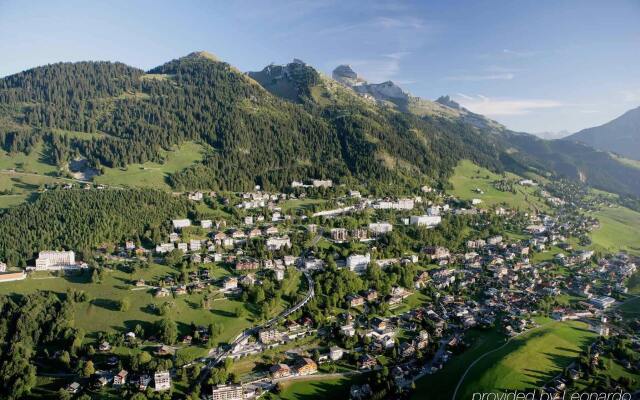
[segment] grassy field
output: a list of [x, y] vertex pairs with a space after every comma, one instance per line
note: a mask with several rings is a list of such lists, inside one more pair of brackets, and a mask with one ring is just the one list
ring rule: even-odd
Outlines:
[[458, 399], [471, 398], [473, 392], [486, 392], [519, 389], [536, 388], [553, 377], [565, 367], [573, 362], [581, 350], [585, 349], [596, 337], [595, 333], [589, 330], [587, 324], [578, 321], [564, 322], [553, 321], [545, 323], [539, 327], [511, 341], [503, 348], [485, 357], [470, 369], [458, 393]]
[[19, 194], [17, 195], [0, 195], [0, 209], [13, 207], [18, 205], [25, 201], [26, 200], [28, 196], [23, 194]]
[[19, 205], [39, 190], [42, 185], [56, 183], [63, 184], [71, 181], [56, 178], [44, 175], [31, 175], [30, 173], [10, 172], [0, 172], [0, 191], [11, 190], [10, 194], [0, 194], [0, 209]]
[[640, 213], [624, 207], [616, 207], [614, 208], [605, 208], [593, 214], [593, 215], [599, 219], [601, 227], [592, 233], [593, 248], [614, 251], [625, 250], [633, 254], [640, 255]]
[[465, 337], [465, 341], [469, 343], [470, 347], [461, 354], [453, 358], [446, 364], [443, 369], [432, 375], [428, 375], [416, 382], [416, 390], [411, 400], [421, 400], [427, 398], [426, 393], [429, 399], [438, 400], [450, 400], [453, 394], [457, 382], [471, 362], [481, 355], [498, 347], [504, 343], [504, 336], [495, 330], [470, 330]]
[[419, 291], [415, 291], [412, 295], [402, 301], [399, 306], [390, 310], [390, 314], [397, 315], [417, 308], [432, 300], [427, 296]]
[[[224, 328], [215, 341], [220, 343], [227, 342], [244, 329], [251, 325], [250, 316], [246, 318], [238, 318], [235, 314], [236, 309], [243, 306], [242, 302], [221, 298], [215, 301], [212, 310], [205, 310], [200, 307], [203, 294], [194, 294], [175, 297], [155, 298], [150, 290], [136, 288], [131, 284], [140, 278], [148, 280], [157, 279], [177, 271], [165, 266], [155, 264], [146, 269], [140, 269], [131, 274], [118, 270], [109, 271], [102, 283], [91, 283], [87, 273], [77, 276], [58, 277], [47, 273], [35, 273], [24, 281], [0, 283], [0, 294], [21, 294], [41, 290], [63, 293], [69, 288], [86, 291], [91, 301], [75, 304], [75, 325], [89, 333], [101, 331], [124, 331], [131, 330], [139, 323], [143, 328], [151, 330], [151, 324], [161, 318], [151, 309], [152, 305], [159, 306], [165, 302], [174, 302], [171, 314], [178, 324], [178, 328], [181, 334], [190, 333], [190, 323], [206, 326], [211, 323], [220, 323]], [[130, 302], [129, 310], [124, 312], [118, 310], [118, 301], [126, 297]], [[217, 276], [226, 273], [221, 268]]]
[[199, 213], [201, 213], [203, 219], [215, 219], [213, 220], [223, 219], [228, 221], [232, 221], [234, 217], [232, 214], [226, 212], [220, 208], [212, 208], [208, 206], [205, 202], [199, 202], [196, 204], [196, 208]]
[[468, 332], [465, 340], [471, 346], [461, 354], [453, 357], [442, 370], [432, 375], [428, 375], [416, 382], [416, 390], [411, 399], [416, 400], [428, 399], [439, 400], [450, 400], [459, 381], [464, 372], [474, 361], [487, 352], [500, 348], [500, 350], [490, 354], [474, 365], [467, 375], [457, 394], [457, 399], [470, 399], [473, 392], [485, 392], [506, 389], [520, 389], [537, 385], [540, 381], [552, 376], [573, 360], [580, 350], [589, 344], [595, 337], [595, 333], [587, 330], [587, 325], [580, 322], [553, 322], [542, 320], [544, 325], [513, 340], [504, 347], [499, 348], [506, 343], [504, 335], [494, 330], [485, 331], [475, 330]]
[[[58, 168], [49, 161], [46, 156], [45, 144], [38, 142], [30, 154], [19, 153], [10, 155], [0, 149], [0, 192], [1, 191], [11, 190], [10, 194], [0, 195], [0, 209], [14, 206], [23, 202], [39, 189], [41, 185], [56, 183], [66, 183], [71, 181], [57, 178], [53, 175], [58, 174]], [[105, 174], [94, 178], [96, 183], [120, 186], [153, 187], [167, 190], [171, 190], [165, 180], [167, 175], [185, 168], [202, 159], [205, 147], [190, 141], [178, 147], [174, 151], [166, 152], [166, 160], [163, 164], [151, 163], [129, 165], [126, 169], [112, 168], [105, 168]], [[65, 131], [57, 131], [58, 134], [76, 137], [89, 134]], [[13, 170], [16, 172], [2, 171], [2, 170]]]
[[[45, 155], [46, 151], [43, 143], [39, 142], [34, 147], [30, 154], [19, 153], [13, 154], [9, 154], [0, 149], [0, 191], [11, 190], [11, 194], [0, 195], [0, 208], [6, 208], [15, 206], [25, 201], [44, 184], [63, 183], [70, 182], [54, 177], [58, 172], [58, 168], [49, 161]], [[12, 172], [1, 170], [13, 170]]]
[[626, 165], [640, 169], [640, 160], [638, 160], [630, 159], [615, 155], [612, 156], [615, 158], [620, 162]]
[[628, 283], [629, 293], [632, 294], [640, 294], [640, 271], [638, 271], [630, 277]]
[[628, 300], [628, 301], [621, 305], [618, 309], [622, 314], [625, 319], [631, 319], [640, 318], [640, 297], [636, 297], [636, 298]]
[[[48, 163], [48, 161], [44, 155], [44, 148], [42, 143], [37, 143], [29, 156], [23, 153], [9, 154], [0, 149], [0, 191], [12, 191], [8, 194], [0, 195], [0, 209], [14, 206], [23, 202], [42, 185], [48, 183], [54, 183], [60, 181], [50, 175], [57, 174], [57, 167]], [[14, 173], [1, 170], [14, 170]]]
[[553, 260], [556, 255], [560, 253], [567, 254], [562, 249], [556, 246], [551, 246], [543, 251], [539, 252], [537, 251], [532, 253], [531, 260], [532, 263], [538, 263]]
[[360, 376], [355, 378], [351, 377], [344, 377], [327, 379], [321, 376], [310, 376], [306, 379], [301, 381], [294, 381], [284, 382], [282, 392], [278, 395], [274, 397], [281, 400], [313, 400], [329, 398], [337, 400], [340, 399], [348, 399], [351, 385], [360, 383], [364, 377]]
[[34, 148], [29, 155], [23, 153], [9, 154], [0, 149], [0, 170], [5, 169], [16, 169], [17, 171], [41, 174], [51, 174], [57, 172], [57, 167], [50, 162], [45, 155], [45, 151], [44, 144], [42, 142], [35, 144]]
[[313, 206], [318, 205], [318, 206], [323, 204], [327, 201], [323, 199], [308, 199], [295, 199], [287, 200], [282, 206], [283, 212], [300, 211], [311, 210]]
[[[518, 209], [531, 209], [536, 207], [539, 209], [546, 209], [547, 207], [535, 193], [535, 188], [521, 186], [516, 184], [516, 193], [506, 192], [495, 189], [493, 182], [505, 178], [512, 180], [522, 179], [515, 174], [507, 173], [503, 177], [477, 165], [467, 160], [462, 160], [454, 170], [454, 174], [449, 181], [453, 188], [450, 193], [464, 200], [470, 200], [474, 198], [482, 199], [482, 203], [478, 207], [486, 207], [504, 204], [510, 207]], [[484, 194], [477, 193], [475, 189], [480, 189]]]
[[193, 142], [186, 142], [174, 150], [165, 154], [165, 162], [161, 164], [149, 162], [142, 164], [129, 164], [126, 169], [114, 168], [105, 168], [105, 173], [94, 178], [94, 182], [111, 185], [145, 187], [150, 187], [171, 190], [165, 180], [167, 175], [183, 169], [202, 159], [204, 151], [204, 146]]

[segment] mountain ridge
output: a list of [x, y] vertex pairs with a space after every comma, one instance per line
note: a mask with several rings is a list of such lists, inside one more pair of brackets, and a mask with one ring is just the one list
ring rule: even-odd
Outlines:
[[620, 116], [608, 122], [598, 126], [584, 129], [564, 138], [564, 140], [568, 140], [580, 142], [601, 150], [610, 151], [631, 159], [640, 160], [640, 106], [626, 112]]
[[[163, 152], [185, 141], [199, 141], [211, 148], [203, 160], [168, 177], [168, 182], [174, 189], [247, 189], [256, 185], [282, 188], [292, 181], [311, 177], [334, 179], [339, 182], [355, 179], [373, 183], [418, 186], [425, 183], [444, 183], [458, 161], [465, 158], [496, 171], [505, 169], [545, 171], [576, 179], [586, 176], [588, 181], [603, 188], [639, 195], [638, 170], [626, 167], [609, 156], [592, 158], [599, 164], [582, 161], [593, 149], [570, 143], [561, 145], [541, 141], [527, 134], [516, 134], [501, 126], [492, 126], [485, 117], [469, 112], [445, 97], [432, 101], [410, 96], [397, 86], [390, 94], [402, 92], [396, 99], [409, 99], [408, 103], [392, 102], [383, 90], [370, 92], [387, 97], [380, 101], [323, 75], [299, 59], [282, 67], [271, 65], [256, 73], [245, 73], [207, 53], [195, 52], [145, 71], [119, 63], [61, 63], [32, 69], [0, 80], [0, 145], [7, 151], [29, 152], [38, 141], [47, 141], [53, 162], [61, 168], [73, 157], [83, 157], [99, 171], [102, 165], [124, 168], [131, 163], [162, 162]], [[79, 132], [73, 137], [55, 134], [60, 130]], [[354, 71], [350, 76], [357, 81], [358, 77]]]

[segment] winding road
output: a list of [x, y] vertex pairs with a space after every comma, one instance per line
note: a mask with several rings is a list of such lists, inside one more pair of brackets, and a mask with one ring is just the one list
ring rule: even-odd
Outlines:
[[239, 344], [262, 329], [272, 326], [275, 323], [304, 307], [315, 295], [314, 286], [314, 282], [310, 272], [304, 270], [304, 274], [308, 282], [309, 290], [305, 297], [293, 306], [283, 311], [275, 317], [262, 324], [243, 331], [229, 344], [229, 348], [222, 353], [211, 357], [207, 365], [204, 367], [199, 380], [200, 384], [209, 375], [209, 371], [232, 354], [234, 348]]
[[[303, 271], [307, 280], [309, 289], [304, 298], [293, 306], [283, 311], [275, 317], [262, 324], [243, 331], [229, 344], [229, 348], [221, 354], [209, 356], [209, 361], [202, 371], [197, 384], [200, 384], [209, 376], [210, 370], [232, 354], [234, 348], [239, 344], [265, 327], [269, 327], [281, 319], [285, 318], [303, 307], [315, 296], [314, 281], [310, 271]], [[317, 234], [311, 241], [308, 247], [301, 256], [304, 259], [308, 254], [311, 248], [321, 239], [321, 235]]]

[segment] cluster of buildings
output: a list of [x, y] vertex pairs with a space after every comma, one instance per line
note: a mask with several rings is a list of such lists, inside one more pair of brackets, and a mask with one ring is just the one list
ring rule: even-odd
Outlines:
[[291, 186], [293, 188], [330, 188], [334, 185], [333, 184], [332, 180], [313, 179], [310, 184], [306, 184], [300, 181], [292, 181]]
[[[125, 369], [111, 371], [100, 371], [91, 377], [89, 384], [92, 389], [97, 390], [110, 384], [116, 388], [122, 388], [126, 386], [142, 391], [146, 391], [150, 387], [157, 392], [161, 392], [170, 390], [172, 385], [172, 381], [170, 372], [166, 370], [156, 372], [152, 374], [145, 373], [137, 374], [131, 374]], [[82, 385], [78, 382], [72, 382], [66, 386], [66, 390], [72, 394], [76, 394], [82, 389]]]
[[[324, 343], [322, 354], [312, 359], [306, 351], [270, 367], [269, 376], [273, 381], [317, 373], [319, 363], [347, 359], [356, 368], [363, 370], [379, 368], [379, 356], [393, 351], [401, 362], [391, 366], [393, 378], [398, 386], [409, 387], [419, 370], [436, 371], [448, 360], [450, 350], [463, 346], [464, 331], [476, 327], [490, 327], [499, 324], [506, 336], [515, 336], [537, 325], [529, 316], [539, 314], [541, 300], [567, 293], [579, 297], [581, 301], [549, 310], [552, 317], [559, 320], [576, 319], [592, 320], [601, 336], [609, 333], [603, 314], [616, 304], [615, 297], [627, 291], [623, 282], [638, 270], [634, 260], [623, 254], [598, 259], [592, 250], [574, 250], [567, 239], [586, 235], [599, 225], [593, 218], [565, 209], [570, 203], [547, 193], [546, 200], [563, 210], [554, 214], [536, 213], [527, 214], [525, 223], [518, 222], [524, 236], [509, 240], [509, 234], [489, 234], [471, 238], [458, 247], [423, 243], [413, 246], [413, 254], [388, 252], [385, 259], [375, 259], [384, 252], [377, 248], [395, 228], [403, 235], [417, 231], [410, 226], [434, 228], [441, 224], [445, 213], [481, 215], [490, 211], [434, 204], [421, 198], [377, 199], [364, 198], [353, 190], [338, 208], [314, 213], [312, 217], [319, 224], [348, 213], [366, 210], [382, 220], [367, 221], [352, 229], [342, 228], [340, 222], [328, 224], [334, 228], [321, 230], [305, 216], [298, 219], [282, 213], [277, 203], [292, 196], [257, 191], [243, 194], [237, 207], [245, 214], [237, 226], [227, 228], [227, 221], [177, 219], [172, 221], [173, 231], [166, 242], [157, 244], [155, 252], [160, 255], [179, 249], [193, 264], [222, 263], [232, 274], [221, 279], [212, 279], [206, 267], [189, 273], [189, 283], [176, 284], [174, 277], [166, 277], [154, 289], [158, 297], [201, 291], [215, 282], [225, 294], [237, 294], [244, 288], [260, 284], [266, 273], [274, 273], [277, 281], [284, 280], [286, 269], [296, 267], [308, 274], [324, 269], [328, 258], [311, 251], [298, 255], [291, 254], [305, 229], [335, 246], [352, 240], [366, 243], [350, 243], [341, 247], [358, 246], [358, 251], [331, 254], [338, 260], [337, 265], [366, 278], [364, 274], [370, 266], [378, 266], [384, 273], [391, 266], [410, 267], [416, 273], [400, 284], [396, 281], [383, 288], [355, 291], [338, 300], [341, 313], [327, 318], [331, 321], [321, 327], [305, 313], [295, 319], [282, 319], [254, 331], [228, 351], [235, 358], [258, 353], [312, 334], [324, 339], [328, 332], [338, 332], [340, 342]], [[133, 378], [123, 369], [110, 378], [114, 386], [137, 384], [142, 391], [152, 384], [159, 391], [171, 388], [170, 372], [162, 371]], [[79, 267], [73, 252], [42, 251], [36, 261], [35, 270], [59, 270]], [[212, 388], [211, 399], [243, 399], [252, 395], [248, 385], [219, 385]], [[415, 293], [427, 289], [433, 301], [428, 304], [419, 304], [399, 313], [399, 306]], [[330, 188], [334, 183], [324, 180], [315, 180], [308, 184], [293, 181], [292, 188]], [[372, 390], [364, 385], [354, 389], [354, 398], [366, 398]], [[540, 262], [535, 262], [535, 253], [561, 250]], [[509, 219], [512, 214], [498, 207], [494, 213]], [[203, 193], [188, 194], [193, 201], [202, 201]], [[418, 365], [424, 354], [433, 355], [426, 364]], [[262, 215], [264, 207], [271, 211], [270, 221]], [[137, 246], [127, 241], [125, 249], [133, 252]], [[572, 269], [570, 274], [558, 274], [558, 268]], [[530, 187], [536, 184], [523, 179], [519, 184]], [[396, 211], [395, 221], [387, 210]], [[431, 188], [422, 191], [432, 197]], [[136, 286], [149, 286], [143, 281]]]
[[304, 376], [313, 374], [318, 371], [317, 363], [309, 357], [298, 357], [292, 365], [281, 363], [274, 365], [270, 368], [270, 374], [273, 379], [279, 379], [294, 376]]
[[332, 228], [330, 231], [330, 236], [331, 240], [337, 243], [341, 243], [346, 242], [352, 239], [364, 242], [370, 241], [379, 236], [389, 233], [393, 231], [393, 224], [386, 222], [376, 222], [374, 223], [370, 223], [367, 227], [355, 228], [350, 231], [345, 228]]

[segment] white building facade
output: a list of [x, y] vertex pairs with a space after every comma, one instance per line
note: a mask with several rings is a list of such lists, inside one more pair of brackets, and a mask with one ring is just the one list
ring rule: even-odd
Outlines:
[[41, 251], [36, 261], [35, 266], [35, 270], [57, 270], [69, 268], [76, 268], [77, 266], [75, 259], [75, 253], [72, 251]]
[[418, 216], [410, 216], [410, 224], [415, 225], [421, 226], [432, 227], [436, 226], [440, 224], [442, 219], [440, 215], [422, 215]]
[[347, 257], [346, 263], [346, 267], [350, 270], [357, 273], [364, 273], [371, 261], [370, 254], [367, 253], [366, 255], [360, 255], [354, 254]]

